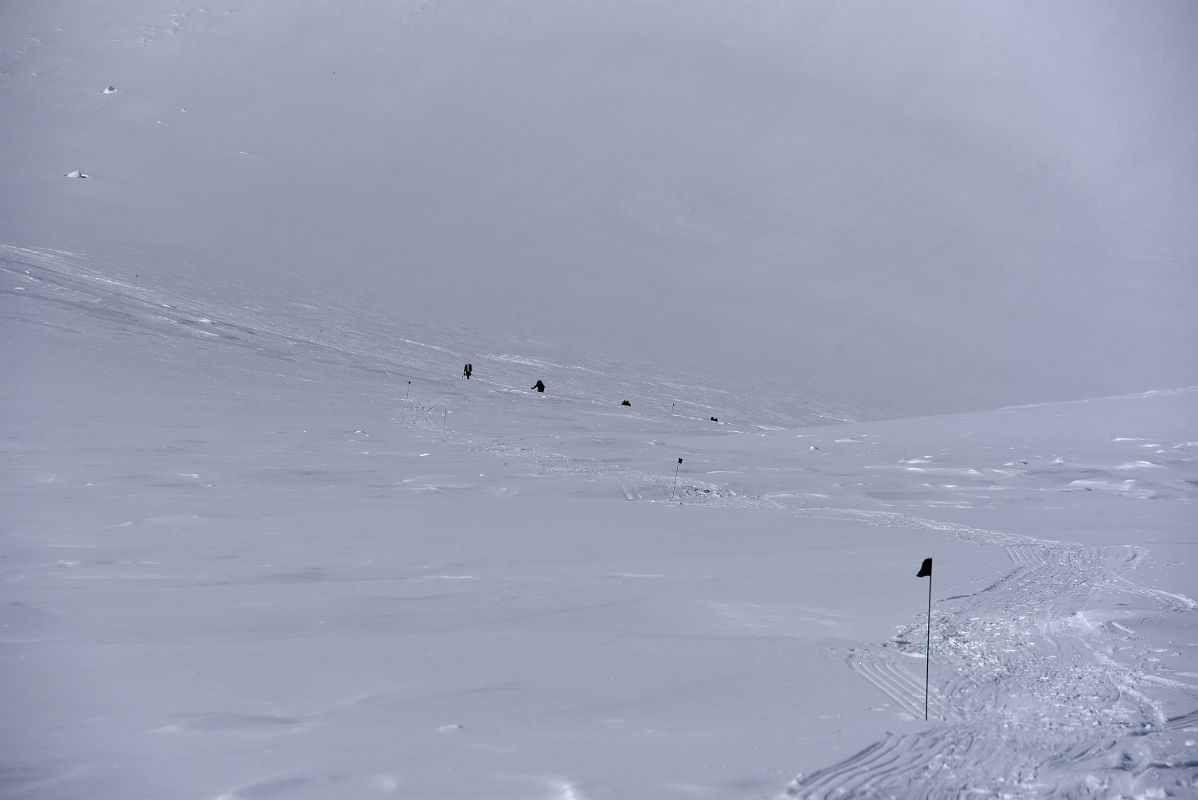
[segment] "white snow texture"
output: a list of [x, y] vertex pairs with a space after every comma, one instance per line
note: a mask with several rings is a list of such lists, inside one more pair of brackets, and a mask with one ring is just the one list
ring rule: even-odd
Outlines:
[[[656, 0], [649, 1], [14, 0], [0, 4], [0, 775], [0, 798], [593, 800], [979, 797], [1198, 798], [1198, 269], [1198, 5], [1186, 0], [1017, 3]], [[915, 572], [932, 556], [931, 584]]]

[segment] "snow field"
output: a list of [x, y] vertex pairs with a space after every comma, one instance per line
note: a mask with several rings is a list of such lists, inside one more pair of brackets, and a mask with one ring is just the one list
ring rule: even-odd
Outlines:
[[[682, 413], [660, 368], [622, 376], [639, 400], [630, 410], [602, 397], [604, 370], [511, 348], [500, 358], [470, 356], [467, 340], [322, 306], [252, 298], [226, 304], [79, 270], [69, 255], [23, 253], [6, 259], [5, 329], [24, 382], [7, 393], [5, 673], [23, 690], [5, 729], [9, 797], [148, 796], [182, 792], [195, 797], [773, 797], [988, 793], [1013, 796], [1127, 796], [1191, 792], [1195, 646], [1188, 637], [1198, 592], [1184, 563], [1194, 498], [1193, 391], [791, 431], [753, 425], [750, 407], [719, 408], [729, 425]], [[931, 722], [922, 722], [923, 584], [913, 574], [925, 555], [935, 560]], [[1077, 491], [1076, 480], [1131, 471], [1149, 492]], [[547, 376], [549, 395], [527, 392], [531, 376]], [[476, 363], [475, 380], [457, 378], [462, 360]], [[672, 503], [675, 458], [684, 457]]]
[[[850, 2], [660, 0], [618, 3], [270, 0], [13, 0], [0, 4], [0, 713], [0, 798], [635, 800], [639, 798], [1198, 797], [1198, 657], [1194, 527], [1198, 482], [1196, 322], [1193, 57], [1198, 18], [1191, 0], [966, 6], [949, 0], [867, 9]], [[935, 557], [931, 631], [917, 566]], [[931, 635], [931, 721], [923, 721], [924, 637]]]

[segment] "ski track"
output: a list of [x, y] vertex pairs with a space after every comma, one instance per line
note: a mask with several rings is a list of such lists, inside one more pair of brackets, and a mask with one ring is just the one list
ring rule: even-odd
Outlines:
[[[974, 544], [1003, 547], [1013, 567], [986, 588], [972, 594], [940, 600], [934, 609], [932, 631], [933, 672], [938, 686], [927, 702], [934, 722], [921, 732], [890, 734], [840, 762], [794, 779], [779, 798], [922, 797], [1105, 797], [1161, 790], [1194, 796], [1198, 791], [1198, 761], [1189, 742], [1198, 726], [1198, 709], [1168, 719], [1147, 690], [1163, 684], [1182, 689], [1198, 704], [1198, 685], [1171, 677], [1143, 654], [1131, 663], [1121, 647], [1131, 633], [1113, 620], [1090, 619], [1088, 609], [1127, 606], [1139, 615], [1189, 613], [1198, 609], [1193, 598], [1138, 586], [1128, 575], [1145, 555], [1141, 547], [1090, 547], [886, 512], [840, 508], [794, 507], [716, 483], [647, 472], [523, 445], [509, 439], [469, 436], [448, 428], [445, 402], [407, 402], [392, 419], [415, 434], [505, 459], [524, 459], [541, 475], [566, 474], [615, 483], [626, 500], [777, 510], [807, 518], [851, 520], [878, 526], [909, 528]], [[333, 330], [328, 344], [315, 340], [299, 306], [294, 320], [260, 314], [252, 305], [215, 315], [81, 267], [75, 254], [0, 245], [6, 293], [28, 297], [32, 288], [47, 302], [76, 306], [123, 325], [133, 324], [177, 335], [199, 335], [258, 350], [303, 345], [311, 356], [397, 376], [423, 360], [393, 361], [379, 354], [370, 331]], [[923, 680], [908, 665], [921, 665], [927, 627], [922, 617], [884, 643], [851, 649], [845, 664], [886, 698], [899, 718], [918, 721], [923, 713]], [[274, 787], [241, 788], [231, 796], [267, 796]], [[445, 348], [404, 340], [418, 350]], [[513, 363], [533, 360], [504, 354]]]

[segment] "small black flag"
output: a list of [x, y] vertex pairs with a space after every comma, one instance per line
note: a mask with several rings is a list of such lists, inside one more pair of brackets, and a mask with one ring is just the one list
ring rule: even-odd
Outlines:
[[923, 561], [919, 571], [916, 577], [931, 577], [932, 573], [932, 558], [925, 558]]
[[680, 456], [677, 463], [679, 464], [683, 463], [683, 460]]

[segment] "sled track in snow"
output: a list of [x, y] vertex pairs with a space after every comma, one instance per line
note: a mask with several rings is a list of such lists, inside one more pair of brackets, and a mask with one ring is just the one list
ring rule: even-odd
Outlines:
[[[923, 734], [891, 736], [872, 744], [841, 763], [815, 772], [790, 784], [782, 797], [795, 798], [893, 797], [897, 787], [910, 787], [930, 784], [929, 778], [955, 772], [974, 748], [974, 740], [968, 735], [955, 735], [949, 729]], [[969, 787], [958, 779], [939, 783], [911, 796], [934, 798], [954, 798], [969, 794]]]
[[[922, 718], [924, 710], [924, 686], [923, 675], [916, 675], [906, 669], [900, 662], [869, 651], [855, 651], [846, 659], [849, 666], [893, 701], [896, 707], [912, 718]], [[938, 689], [932, 686], [928, 699], [929, 715], [934, 718], [951, 718], [956, 716], [956, 711], [945, 704]]]

